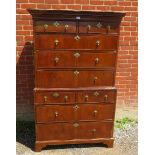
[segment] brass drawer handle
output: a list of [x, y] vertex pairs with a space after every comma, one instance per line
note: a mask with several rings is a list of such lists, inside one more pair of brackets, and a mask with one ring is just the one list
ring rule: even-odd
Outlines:
[[98, 64], [99, 62], [99, 58], [96, 58], [95, 60], [95, 64]]
[[78, 58], [79, 56], [80, 58], [80, 53], [76, 52], [74, 55], [74, 57]]
[[74, 75], [76, 75], [76, 77], [79, 73], [80, 72], [76, 70], [75, 72], [74, 70]]
[[108, 33], [110, 31], [111, 27], [112, 26], [108, 25], [107, 26]]
[[97, 130], [95, 129], [94, 129], [91, 131], [94, 136]]
[[89, 25], [87, 26], [88, 30], [89, 32], [91, 28], [91, 25]]
[[55, 118], [58, 117], [59, 113], [57, 111], [53, 114], [55, 114]]
[[48, 27], [48, 25], [46, 23], [44, 26], [44, 30], [47, 31]]
[[48, 97], [46, 96], [44, 96], [44, 102], [47, 102]]
[[54, 39], [54, 43], [56, 47], [57, 46], [59, 42], [60, 41], [56, 39], [55, 41]]
[[77, 35], [73, 38], [78, 41], [79, 39], [80, 41], [80, 36], [78, 35]]
[[72, 107], [74, 108], [73, 109], [76, 111], [80, 108], [78, 107], [80, 106], [76, 105]]
[[64, 96], [65, 103], [66, 102], [68, 101], [68, 96]]
[[108, 101], [108, 95], [105, 95], [104, 97], [104, 101]]
[[99, 77], [94, 77], [93, 81], [94, 79], [94, 83], [96, 83], [96, 82], [98, 78]]
[[93, 113], [94, 117], [97, 115], [98, 111], [96, 110], [94, 110]]
[[96, 42], [96, 43], [97, 48], [100, 44], [100, 41], [98, 39]]
[[56, 65], [59, 61], [59, 58], [57, 57], [55, 57], [54, 61]]
[[89, 96], [87, 95], [85, 95], [85, 101], [88, 101]]
[[96, 97], [100, 95], [99, 92], [95, 91], [97, 92], [94, 92], [94, 96], [96, 96]]
[[73, 123], [74, 128], [75, 127], [79, 127], [79, 123]]
[[57, 98], [61, 95], [57, 92], [55, 92], [51, 95], [55, 98]]
[[66, 24], [65, 27], [65, 31], [67, 31], [67, 30], [69, 26], [69, 25]]

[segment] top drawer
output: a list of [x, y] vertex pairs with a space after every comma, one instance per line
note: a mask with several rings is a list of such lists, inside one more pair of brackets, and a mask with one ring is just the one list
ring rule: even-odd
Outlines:
[[118, 34], [119, 30], [119, 29], [118, 25], [117, 25], [113, 23], [96, 22], [80, 22], [79, 25], [79, 33], [103, 33], [108, 34], [106, 33], [114, 34]]
[[75, 33], [76, 31], [76, 22], [64, 21], [37, 21], [34, 28], [35, 30], [35, 32], [58, 32]]

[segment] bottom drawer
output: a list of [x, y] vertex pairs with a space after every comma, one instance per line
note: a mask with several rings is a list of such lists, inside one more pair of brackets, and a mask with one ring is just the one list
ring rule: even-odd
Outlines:
[[61, 123], [43, 124], [37, 124], [36, 127], [36, 137], [37, 141], [46, 141], [58, 140], [62, 140], [81, 139], [85, 139], [104, 138], [111, 138], [113, 135], [113, 122], [78, 122], [74, 123]]

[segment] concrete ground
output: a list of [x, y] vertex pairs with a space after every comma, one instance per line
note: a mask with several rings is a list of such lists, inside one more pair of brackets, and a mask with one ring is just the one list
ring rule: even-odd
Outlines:
[[[33, 150], [34, 140], [34, 132], [30, 133], [27, 129], [23, 130], [19, 130], [16, 132], [22, 132], [17, 134], [16, 154], [19, 155], [138, 155], [138, 128], [136, 123], [133, 127], [133, 125], [128, 124], [126, 128], [124, 129], [115, 128], [114, 134], [115, 140], [114, 147], [112, 148], [107, 148], [105, 147], [101, 144], [91, 144], [69, 145], [55, 146], [51, 146], [42, 150], [41, 152], [37, 153], [36, 154]], [[116, 119], [120, 119], [126, 117], [136, 120], [137, 120], [137, 107], [119, 106], [116, 110]], [[24, 133], [27, 132], [26, 134]]]

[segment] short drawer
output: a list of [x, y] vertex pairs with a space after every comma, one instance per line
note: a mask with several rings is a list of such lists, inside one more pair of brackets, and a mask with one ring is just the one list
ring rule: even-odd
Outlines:
[[35, 36], [35, 48], [38, 49], [96, 49], [94, 50], [103, 49], [116, 50], [117, 48], [118, 36], [106, 35], [74, 35], [68, 35], [52, 34], [54, 35], [46, 34], [39, 34]]
[[94, 22], [79, 22], [79, 33], [99, 33], [110, 34], [108, 33], [113, 34], [118, 34], [119, 30], [118, 24], [117, 26], [115, 23], [108, 23], [100, 21], [96, 21]]
[[34, 96], [35, 100], [35, 104], [69, 104], [75, 102], [75, 93], [73, 92], [60, 92], [52, 91], [54, 92], [50, 91], [36, 91], [34, 95], [35, 97]]
[[75, 33], [76, 31], [76, 22], [66, 21], [36, 21], [35, 26], [34, 25], [35, 32], [58, 32], [71, 33]]
[[39, 123], [50, 123], [54, 121], [56, 122], [63, 121], [73, 121], [74, 119], [74, 110], [72, 105], [64, 105], [66, 106], [62, 105], [37, 105], [36, 108], [36, 122]]
[[74, 71], [66, 70], [67, 71], [59, 70], [55, 71], [45, 70], [39, 70], [41, 71], [36, 71], [36, 86], [39, 88], [65, 88], [70, 87], [68, 88], [78, 87], [82, 87], [101, 86], [113, 86], [114, 80], [114, 71], [100, 71], [102, 70], [95, 71], [89, 70], [91, 71], [79, 70], [72, 70]]
[[78, 92], [77, 99], [78, 102], [81, 103], [95, 103], [99, 102], [110, 103], [115, 103], [116, 99], [116, 90], [106, 90], [102, 91], [84, 91]]

